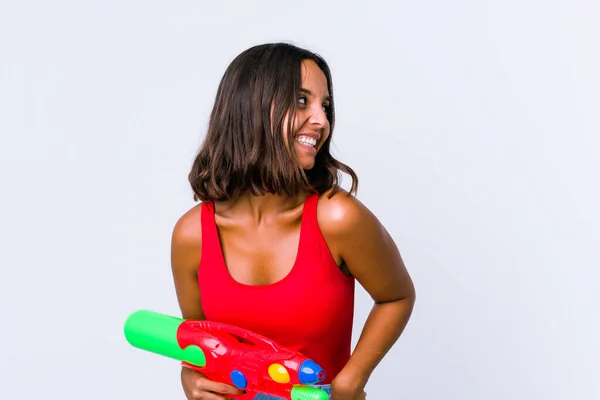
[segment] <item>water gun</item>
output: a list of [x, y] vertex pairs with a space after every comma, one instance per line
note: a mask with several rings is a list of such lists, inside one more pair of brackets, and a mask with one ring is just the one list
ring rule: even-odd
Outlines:
[[245, 391], [242, 395], [227, 395], [234, 399], [252, 400], [260, 393], [288, 400], [328, 400], [328, 395], [324, 390], [311, 386], [323, 381], [326, 373], [318, 364], [299, 353], [279, 346], [271, 340], [251, 331], [221, 323], [210, 321], [187, 320], [147, 310], [140, 310], [131, 314], [127, 319], [124, 326], [124, 333], [127, 341], [134, 347], [181, 361], [184, 366], [200, 372], [212, 380], [229, 384]]

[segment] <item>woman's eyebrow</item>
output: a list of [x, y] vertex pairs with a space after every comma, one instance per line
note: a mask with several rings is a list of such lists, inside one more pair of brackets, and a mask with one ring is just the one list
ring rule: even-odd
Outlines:
[[[300, 88], [300, 92], [307, 94], [310, 96], [313, 96], [313, 93], [309, 90], [305, 88]], [[328, 95], [326, 95], [323, 100], [326, 101], [331, 101], [331, 97]]]

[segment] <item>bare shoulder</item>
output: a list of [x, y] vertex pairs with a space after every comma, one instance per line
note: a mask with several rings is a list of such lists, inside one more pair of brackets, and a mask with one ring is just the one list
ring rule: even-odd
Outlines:
[[322, 194], [319, 199], [317, 211], [317, 218], [320, 230], [331, 253], [337, 265], [343, 267], [344, 272], [349, 273], [346, 269], [348, 261], [345, 248], [355, 245], [361, 247], [369, 244], [366, 238], [372, 238], [381, 237], [382, 225], [372, 212], [354, 196], [340, 188], [334, 194], [331, 190]]
[[374, 214], [361, 202], [354, 196], [345, 190], [340, 188], [334, 193], [330, 190], [322, 194], [319, 199], [317, 214], [318, 222], [324, 236], [334, 238], [346, 235], [366, 225], [380, 225], [378, 220]]
[[[191, 257], [195, 257], [200, 254], [202, 246], [201, 210], [201, 203], [190, 209], [179, 218], [175, 224], [172, 235], [172, 256], [177, 259], [187, 259]], [[182, 265], [189, 265], [189, 263], [176, 263], [177, 266]]]
[[172, 242], [174, 247], [178, 249], [184, 249], [186, 248], [202, 246], [202, 233], [201, 214], [202, 204], [198, 204], [190, 209], [178, 219], [173, 230]]

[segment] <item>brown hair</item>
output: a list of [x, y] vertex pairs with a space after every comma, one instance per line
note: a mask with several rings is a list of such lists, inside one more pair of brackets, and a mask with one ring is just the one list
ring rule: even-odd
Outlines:
[[[316, 54], [287, 43], [276, 43], [255, 46], [243, 52], [234, 59], [226, 70], [219, 85], [208, 125], [208, 132], [198, 152], [188, 177], [196, 200], [209, 201], [233, 199], [248, 191], [255, 196], [269, 193], [294, 195], [303, 190], [322, 193], [329, 189], [338, 189], [342, 171], [352, 178], [351, 193], [357, 193], [358, 177], [351, 168], [330, 155], [330, 145], [335, 119], [331, 72], [326, 62]], [[282, 131], [284, 121], [289, 112], [288, 132], [292, 132], [291, 125], [295, 115], [301, 86], [301, 71], [302, 61], [307, 59], [315, 62], [326, 76], [331, 102], [326, 112], [330, 125], [330, 134], [317, 154], [314, 167], [309, 170], [303, 170], [296, 160], [293, 150], [293, 134], [287, 135], [287, 148]]]

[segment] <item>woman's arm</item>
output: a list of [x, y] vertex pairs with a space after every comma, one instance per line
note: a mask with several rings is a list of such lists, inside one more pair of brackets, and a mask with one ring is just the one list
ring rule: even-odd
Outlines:
[[[198, 205], [190, 210], [179, 219], [173, 230], [171, 245], [171, 266], [177, 298], [183, 319], [204, 320], [205, 316], [202, 307], [197, 274], [200, 262], [202, 246], [200, 210], [202, 206]], [[227, 400], [227, 394], [241, 394], [240, 390], [231, 385], [223, 383], [211, 381], [202, 374], [186, 367], [182, 367], [181, 374], [181, 384], [187, 400], [205, 399], [209, 400]]]
[[202, 239], [200, 213], [200, 206], [198, 205], [190, 210], [177, 221], [173, 230], [171, 241], [171, 267], [177, 299], [182, 314], [182, 318], [186, 319], [201, 320], [205, 319], [202, 307], [198, 282], [197, 275], [201, 255], [202, 245]]
[[359, 201], [345, 192], [341, 191], [330, 199], [325, 194], [320, 201], [318, 213], [320, 227], [332, 253], [337, 262], [345, 264], [348, 270], [370, 295], [374, 301], [374, 306], [368, 317], [353, 353], [347, 364], [332, 382], [332, 400], [358, 399], [373, 371], [400, 336], [409, 320], [415, 300], [414, 286], [402, 260], [401, 256], [392, 238], [375, 216]]

